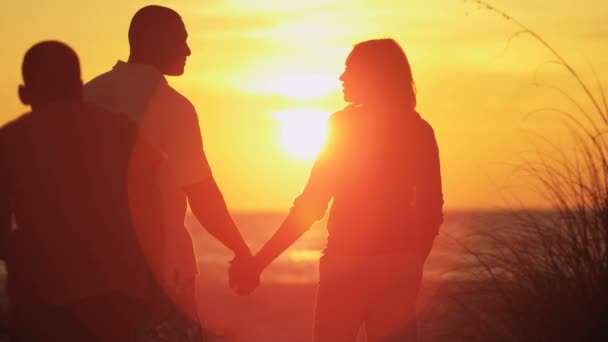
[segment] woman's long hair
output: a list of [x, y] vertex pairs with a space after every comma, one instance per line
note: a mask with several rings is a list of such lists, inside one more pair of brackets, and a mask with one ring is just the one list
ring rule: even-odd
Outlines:
[[395, 40], [386, 38], [365, 41], [355, 45], [349, 57], [352, 62], [365, 68], [367, 75], [372, 75], [371, 79], [361, 81], [371, 82], [369, 90], [372, 91], [375, 97], [382, 102], [394, 105], [402, 105], [414, 110], [416, 106], [416, 89], [409, 61], [406, 55], [400, 45]]

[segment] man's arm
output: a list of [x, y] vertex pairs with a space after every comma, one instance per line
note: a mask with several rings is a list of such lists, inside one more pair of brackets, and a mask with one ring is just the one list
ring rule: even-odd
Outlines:
[[171, 133], [171, 137], [166, 147], [166, 151], [171, 171], [177, 182], [186, 194], [192, 211], [203, 227], [207, 231], [224, 245], [234, 252], [237, 257], [250, 256], [251, 254], [237, 227], [229, 213], [223, 197], [214, 179], [203, 148], [203, 141], [196, 111], [190, 102], [184, 102], [183, 106], [167, 124]]
[[224, 245], [235, 253], [236, 258], [247, 257], [251, 255], [249, 248], [242, 237], [229, 212], [222, 194], [213, 177], [209, 176], [204, 180], [190, 185], [184, 186], [183, 189], [187, 195], [191, 210], [204, 228], [214, 237]]

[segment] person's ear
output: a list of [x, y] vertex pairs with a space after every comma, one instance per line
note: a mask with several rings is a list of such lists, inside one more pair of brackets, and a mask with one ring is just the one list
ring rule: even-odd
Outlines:
[[21, 102], [25, 105], [31, 105], [31, 97], [29, 92], [26, 86], [24, 85], [19, 85], [18, 90], [18, 94]]

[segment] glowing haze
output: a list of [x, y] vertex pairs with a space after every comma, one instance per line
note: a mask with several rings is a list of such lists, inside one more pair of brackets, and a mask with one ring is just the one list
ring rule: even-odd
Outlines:
[[[190, 99], [198, 110], [206, 151], [215, 175], [230, 207], [235, 210], [286, 210], [305, 184], [314, 157], [324, 143], [326, 117], [344, 106], [339, 79], [344, 61], [353, 44], [366, 39], [391, 37], [400, 42], [410, 58], [419, 95], [419, 112], [434, 126], [440, 148], [447, 208], [490, 207], [501, 202], [500, 191], [509, 182], [507, 176], [521, 153], [531, 149], [529, 131], [556, 138], [562, 133], [550, 115], [522, 120], [527, 112], [542, 107], [572, 108], [559, 94], [533, 84], [538, 66], [551, 58], [536, 42], [524, 37], [513, 40], [506, 49], [508, 39], [518, 28], [501, 17], [463, 1], [451, 0], [291, 0], [211, 0], [199, 1], [156, 1], [173, 8], [182, 14], [190, 35], [189, 41], [192, 51], [183, 77], [169, 79], [170, 83]], [[24, 0], [2, 3], [0, 26], [4, 44], [0, 52], [2, 75], [0, 82], [1, 124], [27, 110], [17, 101], [16, 90], [20, 77], [19, 69], [23, 53], [33, 44], [44, 39], [58, 39], [70, 44], [80, 54], [85, 81], [112, 67], [116, 60], [128, 58], [127, 29], [132, 13], [149, 2], [109, 0], [100, 2], [58, 0]], [[530, 2], [523, 0], [499, 0], [491, 2], [539, 32], [589, 77], [587, 62], [592, 63], [605, 86], [608, 79], [608, 25], [606, 19], [608, 6], [604, 0], [547, 0]], [[575, 96], [581, 93], [561, 69], [549, 65], [540, 69], [536, 75], [539, 82], [560, 86]], [[530, 205], [541, 205], [538, 199], [522, 192], [523, 200]]]

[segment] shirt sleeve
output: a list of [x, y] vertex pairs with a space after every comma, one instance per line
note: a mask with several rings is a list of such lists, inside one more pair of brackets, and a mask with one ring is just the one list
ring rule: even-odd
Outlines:
[[182, 111], [170, 119], [171, 133], [167, 140], [165, 150], [168, 162], [174, 177], [180, 186], [184, 186], [194, 184], [202, 181], [212, 176], [210, 167], [206, 156], [203, 149], [202, 137], [197, 114], [192, 104], [188, 102], [182, 109]]
[[323, 217], [334, 194], [333, 185], [335, 183], [334, 176], [336, 171], [335, 166], [335, 160], [337, 156], [338, 137], [337, 136], [337, 126], [332, 116], [328, 123], [328, 136], [326, 145], [317, 157], [312, 169], [307, 183], [303, 191], [295, 200], [289, 214], [288, 219], [293, 222], [302, 229], [308, 229], [311, 224]]
[[443, 196], [438, 147], [434, 133], [431, 127], [426, 123], [421, 139], [422, 153], [419, 163], [420, 167], [416, 172], [415, 187], [415, 204], [418, 223], [427, 230], [429, 234], [436, 235], [440, 225], [443, 223]]

